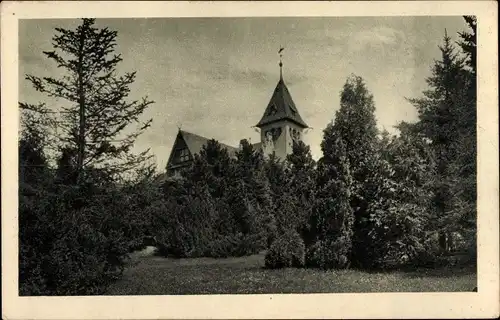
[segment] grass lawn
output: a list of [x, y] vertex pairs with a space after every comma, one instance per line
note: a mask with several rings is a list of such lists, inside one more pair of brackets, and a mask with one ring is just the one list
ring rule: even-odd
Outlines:
[[250, 257], [219, 259], [202, 258], [192, 259], [170, 259], [153, 256], [146, 256], [135, 258], [131, 264], [125, 271], [123, 279], [113, 284], [108, 293], [110, 295], [158, 295], [181, 294], [233, 294], [256, 293], [336, 293], [347, 292], [354, 293], [377, 292], [444, 292], [471, 291], [477, 284], [477, 280], [475, 270], [459, 269], [442, 269], [436, 270], [426, 269], [408, 272], [399, 271], [370, 273], [356, 270], [342, 270], [324, 271], [312, 269], [297, 269], [293, 268], [276, 270], [263, 269], [264, 261], [264, 255], [255, 255]]

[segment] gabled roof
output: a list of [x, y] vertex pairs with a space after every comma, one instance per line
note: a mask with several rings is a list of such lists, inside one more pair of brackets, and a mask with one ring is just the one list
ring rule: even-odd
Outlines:
[[307, 124], [304, 121], [301, 117], [288, 89], [282, 78], [281, 77], [275, 89], [268, 105], [263, 116], [259, 122], [256, 126], [261, 127], [267, 124], [278, 121], [283, 120], [289, 120], [304, 128], [308, 128]]
[[[182, 130], [179, 131], [179, 132], [187, 145], [190, 152], [194, 155], [194, 154], [198, 154], [211, 138], [207, 138], [199, 135]], [[237, 150], [238, 148], [224, 144], [219, 142], [222, 147], [227, 149], [229, 155], [233, 155]]]
[[[179, 144], [183, 145], [185, 143], [191, 155], [198, 154], [207, 143], [211, 139], [183, 130], [179, 130], [175, 141], [170, 154], [167, 164], [170, 165], [170, 162], [177, 145]], [[237, 148], [219, 142], [221, 146], [227, 150], [229, 155], [233, 156], [237, 150]]]

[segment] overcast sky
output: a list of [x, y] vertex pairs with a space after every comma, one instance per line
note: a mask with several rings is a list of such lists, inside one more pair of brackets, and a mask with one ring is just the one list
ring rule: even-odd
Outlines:
[[[122, 54], [124, 60], [119, 66], [119, 72], [137, 71], [137, 81], [132, 87], [131, 99], [146, 96], [155, 101], [144, 117], [154, 117], [153, 127], [137, 140], [135, 148], [140, 151], [150, 147], [155, 156], [159, 168], [164, 168], [179, 125], [186, 130], [236, 146], [241, 138], [249, 138], [253, 142], [259, 142], [259, 136], [252, 127], [258, 122], [266, 107], [279, 77], [278, 56], [277, 51], [280, 45], [285, 46], [283, 71], [285, 80], [302, 117], [312, 129], [304, 136], [316, 159], [321, 155], [320, 145], [323, 130], [339, 107], [339, 93], [347, 77], [352, 73], [363, 77], [374, 96], [379, 127], [390, 130], [401, 120], [416, 120], [416, 110], [404, 98], [420, 96], [433, 61], [441, 56], [438, 47], [441, 42], [446, 28], [452, 39], [457, 40], [457, 32], [466, 29], [462, 17], [392, 17], [388, 18], [362, 17], [339, 18], [227, 18], [97, 19], [96, 25], [118, 31], [117, 52]], [[34, 103], [41, 101], [58, 104], [37, 93], [24, 78], [25, 73], [40, 76], [56, 76], [60, 74], [54, 63], [43, 56], [42, 51], [51, 49], [51, 41], [55, 27], [72, 28], [79, 24], [78, 20], [21, 20], [19, 27], [19, 57], [20, 101]]]

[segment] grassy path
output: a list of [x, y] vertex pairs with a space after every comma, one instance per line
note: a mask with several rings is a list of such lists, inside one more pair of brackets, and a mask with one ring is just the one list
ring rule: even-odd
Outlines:
[[292, 269], [269, 270], [263, 269], [264, 255], [255, 255], [250, 257], [219, 259], [202, 258], [194, 259], [168, 259], [160, 257], [146, 256], [136, 258], [134, 263], [125, 271], [123, 278], [111, 286], [108, 295], [157, 295], [180, 294], [227, 294], [250, 293], [333, 293], [350, 292], [354, 293], [371, 292], [440, 292], [471, 291], [476, 285], [476, 274], [471, 270], [458, 269], [454, 270], [424, 270], [408, 272], [399, 271], [370, 273], [356, 270], [341, 270], [325, 271], [310, 269]]

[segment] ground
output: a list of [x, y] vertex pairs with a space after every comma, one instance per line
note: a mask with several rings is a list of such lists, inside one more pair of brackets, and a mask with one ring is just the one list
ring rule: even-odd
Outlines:
[[342, 270], [324, 271], [312, 269], [297, 269], [293, 268], [276, 270], [268, 270], [263, 268], [264, 262], [264, 254], [247, 257], [220, 259], [201, 258], [193, 259], [170, 259], [148, 255], [139, 255], [134, 257], [129, 267], [125, 270], [123, 278], [111, 286], [108, 295], [158, 295], [181, 294], [230, 294], [253, 293], [332, 293], [349, 292], [353, 293], [372, 292], [443, 292], [472, 291], [477, 282], [474, 270], [468, 269], [444, 269], [434, 270], [430, 269], [413, 271], [376, 272], [372, 273], [356, 270]]

